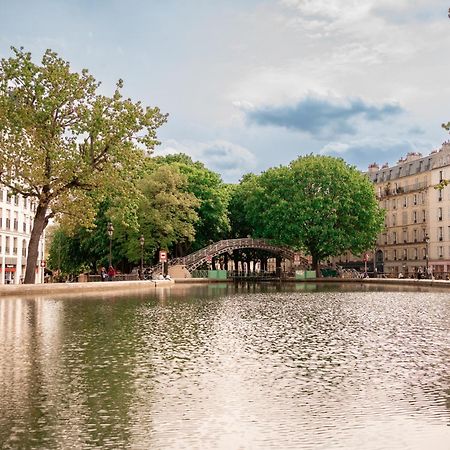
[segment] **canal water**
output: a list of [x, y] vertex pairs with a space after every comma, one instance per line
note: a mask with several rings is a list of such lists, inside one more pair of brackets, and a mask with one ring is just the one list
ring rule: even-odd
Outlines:
[[0, 298], [0, 448], [246, 449], [450, 449], [450, 294], [446, 292], [330, 285], [217, 285], [166, 287], [143, 294], [85, 297]]

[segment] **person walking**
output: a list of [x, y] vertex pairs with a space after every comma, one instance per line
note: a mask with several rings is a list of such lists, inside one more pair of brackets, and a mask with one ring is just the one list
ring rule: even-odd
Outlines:
[[102, 266], [100, 274], [102, 283], [103, 281], [107, 281], [107, 279], [108, 275], [106, 270], [104, 266], [103, 268]]
[[115, 277], [116, 272], [112, 265], [110, 267], [109, 265], [108, 274], [108, 279], [109, 281], [113, 281], [114, 275]]

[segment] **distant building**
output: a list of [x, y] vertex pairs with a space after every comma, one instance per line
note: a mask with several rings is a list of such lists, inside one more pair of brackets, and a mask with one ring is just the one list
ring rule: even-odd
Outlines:
[[427, 266], [436, 278], [444, 278], [450, 270], [450, 186], [441, 191], [433, 188], [443, 179], [450, 179], [450, 142], [445, 142], [440, 149], [425, 157], [418, 153], [408, 153], [406, 157], [399, 160], [396, 166], [390, 167], [386, 164], [380, 168], [376, 163], [369, 166], [368, 175], [375, 185], [376, 193], [380, 206], [386, 210], [385, 229], [378, 238], [374, 259], [378, 271], [396, 277], [401, 273], [405, 276], [415, 275], [419, 272], [426, 272]]
[[[36, 206], [30, 199], [17, 195], [12, 195], [7, 188], [0, 186], [0, 284], [18, 284], [22, 282], [25, 274], [27, 252]], [[44, 237], [42, 237], [39, 244], [39, 249], [37, 265], [35, 269], [36, 283], [43, 283], [44, 273]]]

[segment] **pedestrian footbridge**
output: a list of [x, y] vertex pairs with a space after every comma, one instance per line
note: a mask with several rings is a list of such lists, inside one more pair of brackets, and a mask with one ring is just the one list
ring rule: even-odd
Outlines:
[[301, 256], [288, 247], [284, 246], [278, 246], [265, 239], [240, 238], [238, 239], [229, 239], [219, 241], [193, 253], [184, 257], [169, 260], [169, 266], [182, 265], [191, 273], [198, 268], [211, 262], [213, 258], [227, 254], [231, 256], [235, 250], [242, 250], [246, 249], [257, 250], [263, 250], [277, 257], [289, 260], [296, 263], [299, 268], [308, 268], [308, 263], [307, 259]]

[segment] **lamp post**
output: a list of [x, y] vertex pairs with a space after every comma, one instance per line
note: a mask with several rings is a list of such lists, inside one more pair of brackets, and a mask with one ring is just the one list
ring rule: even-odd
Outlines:
[[141, 257], [140, 274], [140, 278], [141, 280], [144, 279], [143, 272], [143, 267], [144, 251], [144, 247], [145, 239], [143, 235], [142, 234], [140, 238], [141, 252]]
[[426, 265], [426, 276], [428, 279], [429, 271], [429, 245], [430, 239], [427, 233], [426, 233], [424, 237], [424, 241], [426, 245], [425, 251]]
[[114, 228], [111, 222], [108, 222], [107, 229], [107, 233], [109, 237], [110, 242], [109, 249], [109, 267], [113, 266], [112, 265], [112, 240], [114, 229]]

